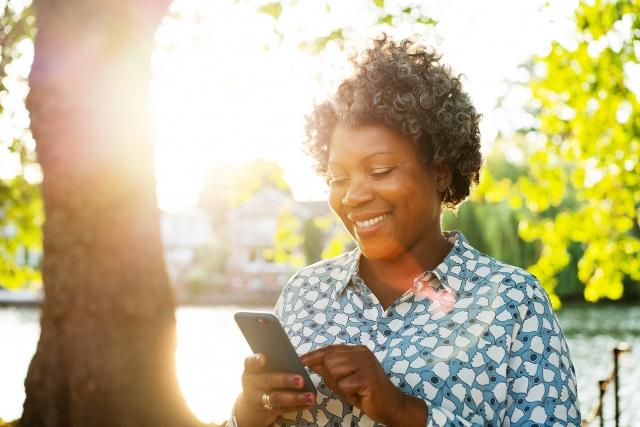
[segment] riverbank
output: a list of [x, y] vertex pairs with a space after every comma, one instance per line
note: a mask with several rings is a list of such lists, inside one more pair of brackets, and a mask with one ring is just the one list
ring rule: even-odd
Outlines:
[[[258, 306], [273, 307], [277, 301], [279, 293], [269, 292], [222, 292], [224, 293], [193, 295], [177, 295], [177, 306], [232, 306], [253, 307]], [[42, 293], [38, 293], [22, 291], [0, 291], [0, 307], [15, 307], [36, 308], [40, 306], [43, 300]]]

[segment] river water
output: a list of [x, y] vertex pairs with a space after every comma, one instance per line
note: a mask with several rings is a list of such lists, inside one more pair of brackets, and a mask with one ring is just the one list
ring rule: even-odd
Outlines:
[[[177, 311], [178, 345], [176, 354], [178, 375], [180, 386], [189, 405], [198, 418], [206, 422], [220, 422], [228, 417], [229, 411], [240, 388], [239, 380], [244, 358], [250, 351], [234, 323], [233, 313], [240, 308], [231, 306], [211, 307], [180, 307]], [[566, 334], [578, 377], [580, 407], [584, 416], [589, 412], [598, 394], [598, 380], [607, 376], [612, 366], [611, 348], [619, 341], [625, 341], [632, 346], [632, 351], [621, 358], [621, 370], [620, 389], [622, 413], [621, 424], [628, 427], [640, 425], [640, 338], [640, 306], [581, 306], [568, 306], [557, 313]], [[34, 309], [19, 308], [0, 308], [0, 419], [9, 420], [20, 417], [24, 393], [23, 383], [30, 360], [35, 350], [39, 333], [38, 311]], [[605, 402], [605, 425], [613, 425], [613, 400], [610, 392]]]

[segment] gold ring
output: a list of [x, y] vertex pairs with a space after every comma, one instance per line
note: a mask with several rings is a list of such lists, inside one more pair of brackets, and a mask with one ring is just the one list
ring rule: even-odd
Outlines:
[[273, 406], [270, 400], [270, 396], [268, 393], [264, 393], [262, 396], [262, 401], [263, 407], [267, 410], [272, 410], [273, 408]]

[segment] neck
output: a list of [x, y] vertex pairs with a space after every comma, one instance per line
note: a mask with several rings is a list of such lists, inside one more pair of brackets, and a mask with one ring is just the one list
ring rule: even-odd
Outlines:
[[402, 293], [410, 288], [415, 277], [426, 271], [435, 269], [444, 259], [451, 249], [452, 245], [442, 234], [439, 229], [436, 236], [432, 239], [392, 259], [373, 259], [362, 257], [360, 264], [360, 275], [366, 283], [376, 283], [388, 288], [393, 289]]

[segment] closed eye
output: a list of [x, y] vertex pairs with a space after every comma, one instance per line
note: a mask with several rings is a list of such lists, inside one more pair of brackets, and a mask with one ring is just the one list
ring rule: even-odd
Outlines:
[[389, 174], [389, 173], [394, 169], [390, 167], [388, 168], [381, 168], [373, 169], [370, 174], [372, 177], [377, 178], [377, 179], [382, 178]]
[[347, 177], [341, 176], [332, 177], [334, 176], [330, 177], [329, 178], [329, 185], [339, 185], [345, 183], [348, 179]]

